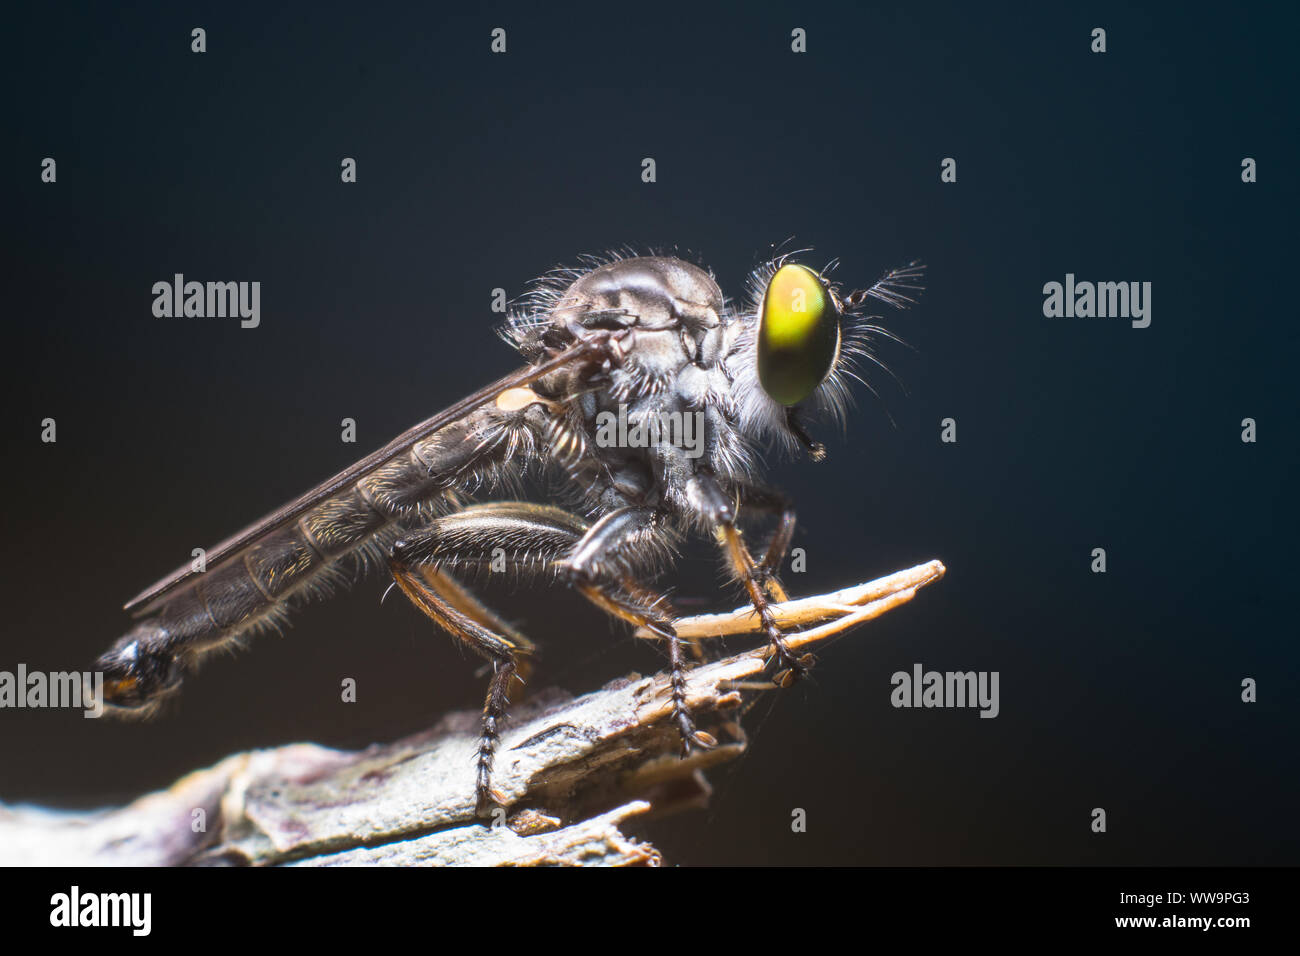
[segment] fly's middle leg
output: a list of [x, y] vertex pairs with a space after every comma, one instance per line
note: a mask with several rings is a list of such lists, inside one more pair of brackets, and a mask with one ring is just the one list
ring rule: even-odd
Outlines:
[[389, 565], [401, 590], [425, 615], [490, 661], [495, 669], [485, 702], [476, 778], [476, 801], [480, 814], [506, 799], [490, 786], [493, 764], [509, 700], [511, 684], [526, 666], [533, 645], [483, 605], [451, 575], [452, 570], [500, 570], [526, 577], [546, 574], [564, 581], [605, 612], [646, 628], [667, 642], [670, 656], [673, 717], [686, 750], [690, 747], [708, 748], [716, 743], [710, 735], [695, 728], [687, 708], [685, 666], [682, 643], [673, 627], [674, 616], [663, 598], [635, 584], [633, 553], [657, 533], [657, 515], [650, 509], [628, 508], [612, 512], [593, 525], [557, 507], [518, 502], [500, 502], [472, 506], [436, 519], [394, 544]]
[[708, 749], [716, 746], [716, 739], [709, 733], [696, 729], [688, 708], [687, 697], [686, 666], [683, 650], [683, 642], [674, 628], [672, 616], [663, 612], [660, 601], [632, 591], [592, 581], [575, 583], [577, 590], [598, 607], [610, 614], [645, 629], [668, 644], [670, 663], [670, 684], [672, 699], [672, 716], [677, 727], [683, 756], [687, 756], [692, 748]]
[[561, 572], [588, 600], [608, 613], [645, 629], [668, 643], [673, 719], [678, 729], [683, 757], [693, 748], [707, 749], [717, 745], [712, 735], [696, 729], [687, 704], [686, 668], [682, 642], [673, 625], [674, 617], [664, 598], [636, 585], [629, 570], [629, 555], [656, 535], [659, 516], [655, 509], [646, 507], [627, 507], [605, 514], [578, 542], [560, 566]]

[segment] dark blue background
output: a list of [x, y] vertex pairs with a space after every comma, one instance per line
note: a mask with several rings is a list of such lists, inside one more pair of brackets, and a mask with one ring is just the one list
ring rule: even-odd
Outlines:
[[[771, 477], [797, 500], [809, 571], [787, 582], [807, 594], [940, 557], [950, 573], [913, 603], [826, 651], [813, 681], [751, 711], [752, 750], [737, 767], [716, 773], [713, 807], [643, 828], [674, 863], [1296, 863], [1296, 630], [1292, 610], [1296, 399], [1294, 26], [1270, 6], [1080, 6], [1072, 12], [968, 4], [524, 7], [453, 13], [380, 4], [234, 8], [224, 5], [47, 7], [10, 17], [7, 29], [6, 248], [5, 574], [0, 668], [81, 669], [127, 626], [122, 601], [185, 559], [516, 363], [491, 331], [490, 292], [613, 245], [675, 246], [710, 266], [731, 296], [776, 242], [813, 246], [812, 265], [840, 256], [839, 279], [852, 286], [917, 257], [930, 266], [922, 306], [886, 321], [916, 348], [884, 350], [907, 392], [879, 374], [824, 464], [778, 464]], [[153, 725], [94, 723], [68, 712], [0, 712], [0, 800], [84, 807], [128, 798], [237, 749], [307, 739], [348, 747], [397, 736], [482, 699], [472, 663], [376, 581], [298, 616], [288, 635], [205, 667], [172, 713]], [[657, 658], [569, 595], [520, 595], [503, 603], [548, 650], [539, 680], [581, 692]], [[1001, 672], [1001, 716], [891, 709], [889, 674], [924, 666]], [[151, 285], [172, 276], [262, 281], [262, 324], [153, 318]], [[1065, 277], [1153, 282], [1153, 323], [1042, 317], [1042, 284]], [[734, 607], [703, 550], [683, 562], [677, 592]], [[337, 704], [340, 677], [359, 679], [360, 703]], [[358, 158], [359, 183], [339, 183], [341, 157]], [[487, 52], [494, 26], [508, 29], [509, 53]], [[358, 420], [358, 445], [339, 443], [341, 418]], [[939, 443], [939, 420], [957, 419], [959, 443]], [[191, 27], [207, 28], [208, 53], [189, 53]], [[57, 185], [38, 181], [42, 157], [58, 159]], [[788, 51], [793, 26], [808, 30], [808, 54]], [[1107, 548], [1109, 573], [1089, 573], [1092, 548]], [[1110, 832], [1091, 834], [1089, 812], [1106, 807]], [[808, 833], [789, 833], [791, 808], [808, 810]], [[1259, 160], [1259, 183], [1240, 182], [1243, 156]], [[1089, 53], [1092, 27], [1108, 30], [1108, 53]], [[958, 159], [958, 183], [940, 183], [939, 161]], [[1259, 680], [1259, 703], [1239, 702], [1245, 676]], [[44, 417], [58, 419], [58, 444], [39, 442]], [[1258, 444], [1238, 440], [1245, 416], [1259, 421]], [[640, 182], [642, 157], [657, 159], [658, 183]]]

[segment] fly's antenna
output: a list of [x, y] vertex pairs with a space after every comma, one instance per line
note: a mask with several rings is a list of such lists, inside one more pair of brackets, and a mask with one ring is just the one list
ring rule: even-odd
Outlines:
[[925, 265], [918, 260], [900, 268], [892, 270], [874, 284], [866, 289], [856, 290], [844, 297], [843, 302], [847, 309], [854, 310], [861, 308], [869, 299], [873, 298], [898, 308], [903, 309], [916, 304], [917, 298], [914, 294], [924, 290], [924, 286], [918, 283], [924, 277]]

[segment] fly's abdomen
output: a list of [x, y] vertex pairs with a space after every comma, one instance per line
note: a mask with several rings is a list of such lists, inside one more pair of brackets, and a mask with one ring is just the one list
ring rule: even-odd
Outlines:
[[[523, 415], [506, 415], [489, 406], [439, 431], [297, 515], [284, 518], [238, 550], [222, 554], [216, 549], [215, 562], [202, 572], [188, 576], [141, 608], [142, 620], [96, 663], [106, 676], [105, 701], [132, 708], [147, 707], [178, 686], [186, 667], [205, 653], [243, 635], [282, 624], [296, 605], [354, 583], [369, 567], [382, 562], [392, 544], [408, 526], [423, 522], [445, 507], [455, 491], [489, 464], [498, 471], [510, 468], [509, 451], [527, 427]], [[167, 676], [155, 681], [150, 674]]]
[[401, 461], [390, 462], [298, 517], [277, 527], [252, 544], [199, 575], [188, 589], [169, 597], [158, 615], [159, 621], [186, 650], [199, 650], [249, 628], [280, 623], [294, 605], [352, 584], [371, 565], [381, 560], [404, 524], [432, 511], [448, 489], [444, 475], [430, 472], [413, 451]]

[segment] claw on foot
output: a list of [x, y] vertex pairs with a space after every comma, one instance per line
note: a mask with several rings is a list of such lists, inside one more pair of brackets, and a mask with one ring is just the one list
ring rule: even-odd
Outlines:
[[715, 748], [718, 742], [714, 736], [704, 731], [697, 730], [691, 735], [690, 739], [693, 744], [700, 749], [707, 750]]
[[476, 804], [476, 815], [484, 818], [493, 816], [496, 810], [505, 808], [507, 804], [507, 797], [502, 791], [494, 788], [486, 790], [478, 790]]
[[773, 676], [773, 684], [782, 689], [787, 689], [799, 680], [806, 677], [815, 663], [815, 657], [810, 653], [806, 653], [796, 659], [785, 647], [777, 646], [774, 650], [774, 654], [779, 663], [784, 667]]

